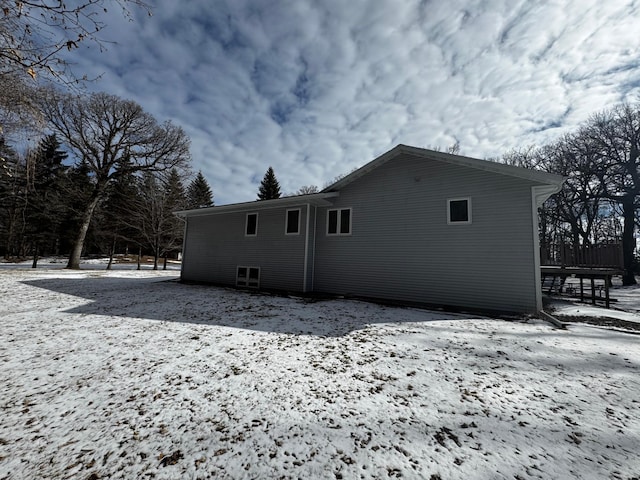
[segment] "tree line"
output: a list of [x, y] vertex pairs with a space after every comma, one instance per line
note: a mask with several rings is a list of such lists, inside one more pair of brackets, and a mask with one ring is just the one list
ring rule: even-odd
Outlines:
[[541, 170], [565, 176], [566, 180], [561, 191], [550, 198], [540, 210], [540, 242], [543, 247], [559, 244], [567, 244], [576, 249], [585, 248], [600, 244], [621, 242], [623, 255], [623, 285], [637, 284], [634, 274], [638, 272], [638, 260], [636, 256], [636, 230], [640, 223], [640, 104], [624, 103], [594, 114], [575, 131], [567, 134], [547, 144], [512, 150], [503, 156], [502, 160], [507, 163]]
[[57, 135], [53, 133], [42, 138], [36, 148], [24, 155], [20, 155], [0, 138], [0, 254], [7, 259], [20, 259], [32, 257], [34, 268], [40, 256], [51, 255], [70, 255], [68, 267], [75, 268], [73, 255], [80, 241], [79, 254], [108, 254], [110, 267], [116, 253], [148, 254], [154, 256], [154, 268], [158, 268], [158, 259], [175, 256], [182, 246], [183, 222], [174, 215], [175, 210], [213, 206], [213, 196], [210, 186], [200, 171], [192, 179], [176, 166], [160, 170], [137, 170], [140, 165], [128, 154], [121, 158], [111, 167], [110, 180], [100, 189], [95, 169], [86, 159], [71, 163]]
[[[169, 122], [160, 123], [134, 102], [104, 93], [87, 94], [83, 87], [88, 79], [70, 69], [63, 52], [72, 52], [82, 44], [103, 50], [107, 43], [102, 36], [107, 11], [113, 8], [132, 20], [133, 9], [141, 9], [151, 15], [150, 6], [142, 0], [83, 0], [75, 2], [1, 2], [0, 17], [0, 252], [6, 259], [33, 256], [35, 266], [40, 255], [69, 254], [68, 268], [78, 268], [81, 253], [111, 253], [132, 249], [154, 255], [156, 268], [159, 258], [175, 253], [181, 243], [183, 224], [172, 213], [176, 210], [214, 205], [212, 192], [201, 171], [192, 179], [190, 175], [190, 140], [181, 128]], [[16, 146], [23, 137], [41, 138], [37, 146], [26, 153]]]
[[[124, 248], [144, 248], [158, 258], [175, 250], [179, 237], [179, 221], [168, 211], [214, 204], [210, 189], [201, 173], [185, 188], [190, 163], [189, 140], [181, 129], [170, 122], [159, 123], [134, 102], [103, 93], [86, 95], [74, 88], [87, 79], [71, 72], [61, 52], [75, 50], [82, 44], [103, 49], [104, 13], [113, 6], [132, 19], [132, 9], [142, 9], [151, 15], [150, 6], [142, 0], [82, 0], [74, 3], [1, 1], [0, 24], [0, 253], [7, 257], [69, 252], [69, 267], [77, 269], [81, 251], [113, 251]], [[623, 284], [634, 284], [637, 267], [635, 231], [640, 223], [640, 104], [622, 104], [595, 114], [576, 131], [547, 144], [513, 150], [496, 160], [564, 175], [567, 179], [561, 192], [553, 196], [540, 210], [541, 245], [568, 244], [576, 248], [612, 242], [622, 243], [624, 263]], [[49, 130], [34, 151], [19, 155], [9, 140], [9, 132], [22, 131], [32, 134]], [[279, 198], [282, 192], [270, 166], [259, 188], [258, 200]], [[296, 194], [316, 193], [319, 189], [313, 185], [302, 187]], [[37, 79], [53, 81], [54, 87], [40, 88]], [[458, 143], [447, 150], [455, 155], [459, 150]], [[200, 200], [192, 198], [199, 189]]]

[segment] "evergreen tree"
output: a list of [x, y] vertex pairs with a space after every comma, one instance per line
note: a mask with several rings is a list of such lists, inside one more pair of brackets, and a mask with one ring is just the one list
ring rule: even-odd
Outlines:
[[164, 206], [163, 210], [164, 220], [164, 224], [161, 247], [162, 247], [161, 255], [165, 260], [164, 267], [166, 270], [166, 259], [168, 255], [175, 252], [181, 248], [184, 234], [184, 222], [173, 213], [185, 209], [187, 205], [187, 196], [181, 178], [176, 169], [172, 169], [169, 173], [164, 188]]
[[67, 168], [62, 162], [69, 156], [61, 149], [61, 145], [55, 134], [42, 138], [35, 152], [29, 158], [27, 163], [29, 176], [27, 187], [27, 205], [25, 210], [26, 234], [30, 248], [33, 254], [33, 266], [35, 269], [39, 254], [55, 253], [59, 244], [60, 229], [65, 212], [63, 188], [64, 175]]
[[137, 230], [131, 227], [130, 221], [137, 198], [138, 192], [137, 178], [131, 173], [129, 160], [124, 160], [119, 166], [113, 182], [109, 187], [106, 198], [102, 203], [97, 213], [96, 224], [101, 245], [101, 250], [109, 251], [109, 262], [106, 269], [111, 267], [118, 244], [126, 253], [131, 243], [140, 244]]
[[4, 254], [5, 258], [19, 256], [24, 253], [22, 247], [22, 234], [24, 230], [24, 212], [27, 194], [26, 189], [26, 165], [12, 147], [5, 142], [3, 137], [0, 137], [0, 249]]
[[258, 200], [262, 200], [275, 199], [280, 198], [281, 195], [279, 183], [276, 178], [273, 168], [270, 166], [267, 171], [259, 187]]
[[63, 220], [60, 229], [61, 233], [59, 251], [66, 253], [72, 249], [75, 242], [75, 232], [79, 229], [82, 222], [83, 211], [90, 200], [91, 194], [94, 187], [90, 173], [90, 168], [86, 162], [80, 161], [79, 163], [68, 169], [62, 183], [64, 210]]
[[214, 204], [212, 191], [207, 181], [200, 170], [195, 178], [190, 183], [187, 190], [187, 209], [194, 209], [213, 206]]

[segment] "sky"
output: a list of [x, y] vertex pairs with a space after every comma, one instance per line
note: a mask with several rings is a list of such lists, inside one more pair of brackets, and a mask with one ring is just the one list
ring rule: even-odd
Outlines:
[[112, 41], [103, 52], [88, 43], [71, 53], [75, 71], [102, 78], [88, 86], [90, 90], [103, 91], [136, 101], [159, 120], [169, 120], [182, 127], [190, 137], [194, 171], [201, 170], [211, 186], [216, 205], [255, 200], [261, 179], [271, 165], [285, 194], [296, 192], [302, 185], [324, 186], [337, 176], [354, 170], [401, 143], [419, 147], [445, 149], [458, 141], [461, 154], [478, 158], [497, 158], [514, 148], [543, 144], [575, 129], [593, 114], [623, 101], [636, 102], [640, 96], [640, 37], [636, 34], [640, 19], [640, 1], [630, 0], [466, 0], [375, 0], [188, 0], [151, 0], [153, 16], [135, 8], [129, 21], [115, 11], [108, 12], [102, 37]]

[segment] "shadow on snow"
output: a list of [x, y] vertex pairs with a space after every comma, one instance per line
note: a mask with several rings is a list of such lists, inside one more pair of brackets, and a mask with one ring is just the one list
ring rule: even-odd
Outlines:
[[297, 335], [342, 336], [371, 324], [463, 320], [476, 317], [466, 315], [409, 308], [390, 307], [353, 300], [314, 300], [298, 297], [289, 297], [203, 285], [182, 284], [175, 280], [160, 280], [155, 278], [95, 277], [67, 279], [63, 278], [28, 280], [21, 283], [55, 292], [89, 300], [85, 304], [62, 310], [74, 314], [112, 316], [220, 326]]

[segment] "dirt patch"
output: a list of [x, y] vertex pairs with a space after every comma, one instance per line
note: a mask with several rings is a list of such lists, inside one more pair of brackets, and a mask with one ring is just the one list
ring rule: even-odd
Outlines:
[[587, 324], [614, 328], [627, 333], [640, 334], [640, 323], [638, 323], [610, 317], [572, 316], [574, 315], [558, 315], [554, 314], [554, 316], [563, 322], [572, 323], [585, 323]]

